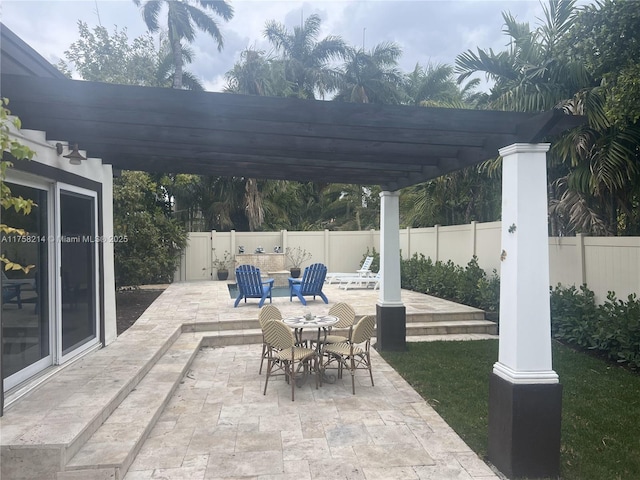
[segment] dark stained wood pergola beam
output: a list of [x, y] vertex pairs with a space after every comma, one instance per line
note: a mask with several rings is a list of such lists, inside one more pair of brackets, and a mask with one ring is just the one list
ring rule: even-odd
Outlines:
[[21, 118], [24, 128], [46, 131], [48, 140], [75, 142], [92, 157], [98, 157], [117, 168], [153, 171], [197, 173], [214, 175], [380, 185], [383, 189], [394, 190], [430, 179], [496, 157], [500, 148], [519, 141], [528, 142], [562, 130], [569, 117], [552, 112], [545, 115], [517, 112], [485, 111], [346, 103], [249, 96], [84, 82], [65, 79], [2, 74], [2, 95], [10, 98], [12, 111]]

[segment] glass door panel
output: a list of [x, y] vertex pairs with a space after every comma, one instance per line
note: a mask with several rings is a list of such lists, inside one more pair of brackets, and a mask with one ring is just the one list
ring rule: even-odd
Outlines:
[[94, 197], [60, 189], [60, 274], [61, 296], [61, 352], [63, 356], [90, 342], [97, 342], [96, 247], [96, 218], [95, 214], [96, 202]]
[[5, 388], [10, 388], [29, 376], [52, 363], [51, 350], [51, 328], [49, 304], [49, 248], [50, 240], [48, 228], [48, 192], [45, 190], [7, 182], [13, 196], [33, 200], [36, 204], [27, 216], [12, 209], [2, 209], [2, 223], [25, 231], [26, 235], [0, 233], [0, 250], [7, 258], [24, 266], [33, 265], [26, 275], [22, 270], [5, 271], [2, 267], [1, 283], [2, 290], [2, 377], [5, 381]]

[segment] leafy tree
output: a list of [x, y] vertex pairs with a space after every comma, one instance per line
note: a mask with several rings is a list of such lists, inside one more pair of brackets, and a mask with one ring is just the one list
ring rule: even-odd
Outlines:
[[[119, 235], [126, 235], [128, 241], [114, 244], [116, 283], [120, 286], [126, 285], [133, 286], [143, 283], [170, 282], [178, 262], [180, 253], [186, 244], [186, 234], [178, 221], [172, 218], [171, 193], [168, 187], [172, 181], [167, 175], [152, 175], [142, 172], [124, 171], [119, 179], [114, 180], [114, 232]], [[170, 87], [171, 66], [168, 43], [161, 38], [160, 49], [156, 49], [152, 38], [149, 34], [136, 38], [131, 44], [125, 30], [119, 31], [115, 28], [112, 36], [105, 28], [98, 26], [91, 31], [84, 22], [78, 22], [80, 39], [73, 43], [65, 55], [85, 80], [100, 81], [115, 83]], [[183, 71], [184, 83], [194, 89], [203, 89], [193, 76]], [[185, 60], [189, 63], [192, 58], [189, 51], [184, 49]]]
[[[7, 107], [9, 100], [3, 97], [0, 101], [0, 146], [2, 154], [2, 158], [0, 161], [0, 206], [6, 210], [13, 209], [16, 213], [28, 215], [36, 204], [31, 200], [13, 196], [10, 189], [4, 181], [6, 177], [7, 169], [14, 165], [10, 160], [5, 159], [5, 152], [8, 152], [13, 158], [21, 160], [26, 159], [31, 160], [35, 154], [35, 152], [17, 140], [10, 137], [11, 126], [16, 129], [21, 129], [21, 123], [18, 117], [10, 118], [10, 112]], [[22, 265], [11, 260], [2, 252], [0, 255], [0, 263], [4, 264], [4, 270], [21, 270], [27, 273], [34, 265]], [[7, 225], [9, 224], [0, 223], [0, 234], [5, 235], [16, 235], [21, 236], [27, 234], [24, 230]]]
[[[160, 36], [160, 46], [156, 49], [153, 37], [149, 34], [141, 35], [130, 42], [126, 29], [119, 30], [116, 26], [111, 36], [107, 29], [101, 26], [95, 26], [92, 31], [85, 22], [78, 21], [79, 39], [71, 44], [65, 55], [67, 62], [61, 60], [57, 67], [70, 78], [74, 69], [85, 80], [130, 85], [170, 87], [174, 73], [171, 52], [166, 37]], [[203, 90], [201, 83], [192, 73], [183, 70], [183, 84], [190, 90]], [[183, 48], [182, 54], [185, 65], [193, 61], [193, 54], [188, 48]]]
[[329, 67], [331, 61], [345, 58], [347, 47], [343, 40], [337, 36], [328, 36], [321, 40], [317, 40], [320, 31], [321, 21], [319, 16], [314, 14], [307, 18], [301, 26], [293, 28], [293, 32], [289, 32], [285, 26], [273, 20], [266, 23], [264, 35], [280, 54], [284, 64], [286, 78], [291, 84], [293, 90], [292, 95], [300, 98], [315, 99], [317, 93], [322, 99], [327, 93], [336, 89], [338, 78], [336, 72]]
[[349, 48], [346, 53], [346, 60], [340, 71], [341, 77], [339, 88], [334, 100], [359, 103], [399, 104], [403, 98], [400, 88], [402, 82], [402, 75], [398, 67], [398, 61], [402, 53], [401, 49], [397, 44], [390, 42], [379, 44], [369, 51], [361, 49]]
[[325, 224], [324, 228], [335, 230], [355, 230], [359, 231], [379, 228], [380, 212], [380, 199], [379, 194], [381, 190], [379, 186], [367, 186], [348, 184], [329, 184], [323, 192], [323, 206], [322, 213]]
[[168, 38], [172, 54], [174, 67], [173, 88], [183, 89], [183, 49], [182, 42], [192, 43], [195, 39], [196, 28], [210, 35], [216, 42], [220, 52], [224, 45], [223, 36], [215, 19], [209, 15], [209, 11], [221, 17], [226, 21], [233, 19], [233, 8], [224, 0], [147, 0], [142, 7], [141, 0], [133, 0], [136, 6], [141, 6], [144, 20], [149, 30], [153, 33], [159, 30], [159, 18], [161, 7], [166, 4], [168, 10], [167, 17], [167, 26]]
[[501, 211], [501, 184], [499, 178], [493, 178], [485, 172], [481, 166], [474, 166], [449, 174], [445, 175], [424, 183], [408, 187], [402, 190], [400, 199], [401, 219], [403, 225], [413, 227], [426, 227], [436, 225], [453, 225], [467, 223], [474, 221], [484, 222], [499, 220]]
[[[612, 13], [616, 4], [624, 5], [628, 2], [606, 2], [607, 10], [601, 6], [577, 10], [573, 0], [551, 0], [544, 8], [545, 18], [536, 30], [531, 30], [527, 24], [517, 22], [509, 13], [503, 13], [505, 32], [511, 40], [508, 50], [497, 54], [490, 50], [469, 51], [457, 57], [456, 66], [460, 81], [477, 72], [485, 72], [494, 82], [489, 99], [491, 107], [522, 111], [542, 111], [557, 107], [571, 113], [585, 115], [589, 123], [556, 139], [549, 156], [551, 233], [557, 235], [580, 231], [593, 234], [617, 234], [622, 225], [628, 234], [637, 204], [638, 166], [637, 147], [640, 142], [640, 132], [636, 125], [615, 126], [607, 84], [606, 61], [597, 67], [594, 58], [600, 58], [599, 50], [617, 54], [621, 59], [636, 58], [629, 49], [634, 48], [619, 41], [619, 29], [610, 25], [624, 25], [628, 18], [617, 17]], [[600, 38], [593, 30], [596, 25], [604, 25]], [[624, 27], [622, 37], [638, 31]]]
[[78, 21], [78, 29], [80, 38], [71, 44], [65, 55], [70, 65], [61, 60], [57, 67], [70, 76], [72, 65], [83, 80], [122, 84], [158, 86], [156, 76], [158, 53], [154, 46], [154, 40], [149, 34], [138, 37], [130, 44], [126, 29], [119, 30], [115, 26], [112, 36], [103, 26], [97, 26], [90, 30], [86, 22]]
[[162, 193], [162, 188], [151, 179], [150, 175], [143, 172], [123, 171], [121, 177], [114, 180], [114, 211], [121, 214], [114, 214], [114, 232], [127, 238], [126, 242], [119, 242], [114, 245], [116, 281], [117, 286], [134, 286], [142, 284], [170, 283], [179, 264], [181, 251], [186, 247], [187, 238], [186, 234], [177, 221], [165, 215], [160, 205], [164, 200], [158, 201], [158, 195]]

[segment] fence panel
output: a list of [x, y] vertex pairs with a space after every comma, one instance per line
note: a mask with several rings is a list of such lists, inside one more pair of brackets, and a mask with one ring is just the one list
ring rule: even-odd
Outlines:
[[476, 228], [475, 241], [475, 250], [474, 252], [478, 259], [479, 266], [490, 276], [492, 275], [494, 270], [499, 274], [501, 265], [500, 257], [501, 247], [501, 222], [488, 222], [486, 223], [479, 223], [475, 224]]
[[183, 257], [183, 266], [185, 267], [180, 269], [182, 280], [192, 281], [199, 280], [211, 280], [211, 274], [212, 259], [211, 232], [191, 232], [188, 236], [188, 244]]
[[618, 299], [626, 299], [629, 294], [633, 293], [640, 294], [640, 240], [636, 237], [584, 237], [585, 267], [588, 287], [595, 292], [600, 302], [605, 299], [608, 291], [614, 291]]
[[[327, 231], [235, 232], [190, 233], [188, 246], [175, 277], [177, 281], [212, 279], [211, 263], [213, 248], [220, 258], [225, 250], [237, 254], [239, 245], [244, 246], [247, 253], [252, 253], [259, 246], [272, 253], [274, 246], [289, 247], [300, 247], [312, 253], [312, 259], [304, 263], [303, 267], [316, 262], [324, 263], [333, 272], [349, 272], [357, 270], [365, 253], [374, 249], [380, 252], [380, 231], [345, 231]], [[609, 290], [615, 291], [618, 297], [624, 299], [631, 293], [640, 293], [640, 237], [586, 237], [579, 235], [575, 237], [549, 238], [550, 285], [578, 286], [586, 282], [589, 288], [594, 291], [599, 302], [604, 300]], [[404, 229], [400, 231], [400, 243], [403, 259], [416, 254], [445, 262], [450, 259], [458, 265], [465, 266], [475, 253], [480, 266], [490, 275], [494, 269], [500, 274], [501, 222], [490, 222], [454, 226]]]
[[580, 246], [578, 237], [551, 237], [549, 240], [549, 263], [550, 285], [554, 287], [559, 283], [565, 286], [569, 286], [574, 285], [578, 287], [583, 283], [582, 278], [582, 261], [579, 250]]
[[372, 252], [373, 249], [380, 253], [379, 236], [378, 232], [367, 231], [341, 232], [329, 232], [329, 240], [328, 245], [330, 254], [327, 265], [330, 272], [351, 272], [355, 273], [360, 267], [363, 260], [363, 256], [367, 251]]

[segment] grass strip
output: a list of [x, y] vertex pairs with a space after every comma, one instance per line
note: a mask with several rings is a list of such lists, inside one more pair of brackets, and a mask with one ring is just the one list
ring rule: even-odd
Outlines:
[[[553, 342], [553, 364], [563, 386], [561, 465], [561, 478], [568, 480], [636, 480], [640, 478], [640, 376], [613, 364]], [[476, 453], [485, 459], [487, 450], [488, 422], [488, 393], [489, 375], [498, 356], [498, 340], [493, 340], [461, 342], [455, 341], [409, 343], [407, 352], [381, 352], [383, 356], [444, 419]]]

